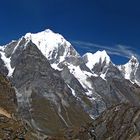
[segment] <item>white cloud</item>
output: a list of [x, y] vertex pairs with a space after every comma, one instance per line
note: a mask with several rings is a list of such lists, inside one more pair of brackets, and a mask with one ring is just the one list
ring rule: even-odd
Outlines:
[[134, 51], [136, 50], [132, 50], [132, 47], [123, 45], [121, 45], [107, 46], [91, 43], [91, 42], [75, 41], [71, 41], [73, 45], [83, 49], [87, 49], [86, 50], [94, 53], [96, 49], [97, 50], [106, 50], [108, 54], [121, 56], [124, 57], [129, 58], [133, 55], [137, 57], [138, 58], [140, 58], [140, 56]]

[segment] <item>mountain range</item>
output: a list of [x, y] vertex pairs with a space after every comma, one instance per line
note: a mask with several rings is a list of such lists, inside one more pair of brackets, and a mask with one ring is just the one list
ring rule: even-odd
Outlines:
[[[120, 106], [124, 112], [128, 107], [133, 108], [128, 111], [134, 110], [134, 113], [140, 105], [140, 67], [138, 59], [134, 56], [131, 57], [127, 64], [121, 65], [116, 65], [112, 62], [110, 57], [105, 50], [94, 53], [87, 53], [82, 56], [75, 50], [71, 43], [66, 40], [63, 36], [48, 29], [38, 33], [28, 33], [20, 38], [21, 39], [11, 41], [10, 43], [0, 47], [0, 70], [1, 74], [7, 77], [15, 91], [16, 95], [18, 113], [19, 113], [23, 121], [32, 129], [35, 136], [39, 135], [40, 139], [44, 139], [48, 136], [60, 137], [61, 140], [65, 132], [65, 139], [75, 139], [68, 137], [71, 128], [74, 132], [80, 127], [94, 120], [100, 120], [103, 115], [109, 110], [110, 115], [113, 115], [113, 113], [115, 106]], [[102, 139], [109, 138], [107, 133], [103, 138], [99, 137], [100, 132], [103, 128], [96, 129], [98, 140]], [[106, 114], [102, 121], [109, 120], [107, 114]], [[115, 134], [112, 134], [112, 139], [115, 140]], [[92, 130], [88, 129], [88, 133], [92, 132], [94, 128]], [[97, 123], [101, 127], [102, 123]], [[88, 136], [84, 140], [90, 139]], [[129, 137], [130, 140], [132, 137]]]

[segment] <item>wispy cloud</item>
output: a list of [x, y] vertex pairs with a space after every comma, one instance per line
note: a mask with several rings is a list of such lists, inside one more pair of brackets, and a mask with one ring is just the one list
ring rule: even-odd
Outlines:
[[140, 57], [137, 53], [135, 49], [134, 51], [132, 48], [133, 47], [122, 45], [106, 46], [92, 43], [90, 42], [76, 41], [72, 41], [72, 44], [80, 48], [85, 49], [88, 51], [93, 52], [95, 52], [97, 50], [106, 50], [108, 54], [121, 56], [124, 57], [129, 58], [133, 55], [137, 57], [138, 58], [140, 58]]

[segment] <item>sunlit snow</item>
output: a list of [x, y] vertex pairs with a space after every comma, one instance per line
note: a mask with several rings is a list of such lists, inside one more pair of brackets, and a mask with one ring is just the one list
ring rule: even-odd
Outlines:
[[5, 53], [0, 51], [1, 57], [1, 58], [4, 62], [4, 63], [8, 70], [9, 71], [7, 76], [10, 76], [8, 77], [12, 76], [14, 69], [13, 67], [12, 69], [10, 62], [11, 62], [11, 58], [7, 58], [5, 55]]

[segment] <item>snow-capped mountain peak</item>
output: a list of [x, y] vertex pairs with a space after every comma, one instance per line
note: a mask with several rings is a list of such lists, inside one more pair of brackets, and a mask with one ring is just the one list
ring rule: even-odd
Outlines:
[[41, 32], [35, 33], [28, 33], [25, 35], [25, 39], [30, 40], [34, 43], [47, 59], [51, 61], [51, 60], [57, 64], [65, 60], [65, 58], [71, 55], [77, 56], [79, 55], [76, 51], [72, 46], [71, 43], [68, 42], [61, 34], [55, 33], [49, 29], [45, 29], [47, 30]]
[[47, 29], [43, 31], [50, 33], [48, 32], [54, 33], [51, 29]]
[[130, 60], [128, 61], [129, 62], [123, 65], [117, 67], [120, 69], [120, 72], [121, 70], [124, 76], [126, 80], [127, 79], [133, 82], [136, 82], [134, 81], [135, 79], [135, 75], [139, 65], [139, 61], [138, 60], [135, 56], [131, 56]]
[[110, 58], [105, 50], [102, 51], [98, 51], [95, 53], [94, 54], [90, 53], [86, 53], [83, 57], [83, 58], [86, 62], [87, 67], [91, 69], [92, 70], [95, 65], [95, 64], [99, 63], [103, 64], [101, 63], [105, 62], [107, 66], [111, 61]]
[[139, 63], [138, 59], [134, 56], [132, 55], [128, 63], [132, 65], [138, 65]]
[[[59, 44], [67, 43], [65, 44], [69, 47], [71, 44], [67, 41], [65, 40], [63, 36], [57, 33], [55, 33], [49, 29], [46, 30], [41, 32], [35, 33], [27, 33], [25, 36], [26, 40], [27, 39], [33, 40], [31, 41], [36, 44], [38, 47], [39, 45], [39, 49], [41, 49], [44, 54], [46, 50], [46, 46], [48, 51], [49, 48], [50, 49], [58, 47], [58, 43]], [[46, 53], [45, 55], [47, 55]]]

